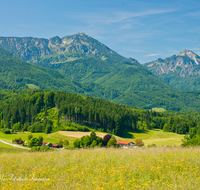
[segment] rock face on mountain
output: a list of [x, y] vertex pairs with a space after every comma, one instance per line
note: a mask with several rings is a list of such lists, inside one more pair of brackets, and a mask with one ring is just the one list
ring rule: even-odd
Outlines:
[[139, 64], [136, 60], [132, 58], [128, 59], [120, 55], [113, 51], [103, 44], [89, 36], [83, 33], [79, 33], [77, 34], [60, 38], [58, 36], [48, 39], [40, 38], [26, 37], [22, 38], [16, 37], [0, 37], [0, 47], [9, 51], [26, 61], [31, 62], [39, 62], [44, 65], [47, 64], [57, 64], [68, 61], [72, 61], [77, 59], [89, 57], [95, 58], [99, 58], [102, 60], [122, 62], [129, 62]]
[[199, 90], [200, 88], [199, 76], [200, 72], [200, 55], [197, 54], [189, 50], [184, 49], [186, 50], [184, 50], [178, 54], [165, 59], [160, 59], [144, 64], [144, 66], [148, 68], [151, 72], [160, 77], [170, 84], [182, 90]]

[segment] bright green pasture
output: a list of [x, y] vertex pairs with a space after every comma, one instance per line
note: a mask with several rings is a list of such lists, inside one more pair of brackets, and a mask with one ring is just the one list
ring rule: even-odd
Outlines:
[[184, 135], [177, 134], [175, 133], [167, 132], [163, 132], [163, 130], [157, 129], [153, 129], [155, 130], [141, 131], [136, 132], [138, 133], [132, 132], [125, 132], [124, 135], [125, 138], [123, 139], [132, 140], [131, 136], [135, 138], [141, 138], [145, 144], [146, 145], [155, 144], [159, 146], [164, 146], [168, 145], [173, 146], [179, 146], [182, 144], [182, 140], [184, 137]]
[[[43, 133], [32, 133], [33, 137], [37, 137], [41, 136], [45, 139], [43, 141], [45, 142], [58, 143], [60, 139], [64, 140], [68, 140], [71, 145], [76, 138], [72, 137], [69, 137], [58, 134], [58, 132], [56, 132], [54, 133], [49, 134]], [[5, 134], [1, 132], [0, 133], [0, 139], [7, 141], [5, 142], [9, 142], [11, 143], [13, 139], [21, 137], [23, 139], [21, 140], [27, 141], [28, 139], [28, 134], [29, 136], [30, 132], [19, 133], [13, 134]], [[0, 146], [1, 148], [1, 143]]]
[[1, 142], [0, 143], [0, 154], [3, 153], [19, 153], [28, 152], [28, 150], [26, 150], [15, 147], [5, 144]]
[[33, 84], [27, 84], [28, 88], [31, 89], [39, 89], [39, 87]]
[[157, 108], [152, 108], [152, 111], [160, 112], [164, 112], [167, 111], [163, 108], [159, 108], [155, 107]]
[[[182, 140], [184, 137], [184, 135], [180, 135], [175, 133], [166, 132], [162, 132], [164, 131], [159, 129], [154, 129], [154, 130], [131, 132], [125, 131], [124, 134], [123, 138], [118, 136], [114, 136], [118, 139], [126, 141], [134, 141], [135, 138], [141, 138], [146, 146], [153, 144], [155, 144], [158, 146], [168, 146], [166, 145], [175, 146], [179, 146], [182, 144]], [[45, 142], [58, 143], [60, 139], [64, 140], [68, 140], [71, 147], [76, 138], [78, 137], [74, 136], [67, 136], [59, 134], [59, 132], [55, 132], [55, 133], [48, 134], [42, 133], [33, 133], [31, 134], [35, 137], [43, 136], [44, 140], [43, 141]], [[0, 139], [4, 140], [11, 143], [13, 139], [21, 137], [23, 141], [27, 141], [28, 139], [29, 132], [13, 134], [5, 134], [1, 132], [0, 133]], [[0, 147], [3, 147], [2, 143], [0, 143]], [[79, 133], [83, 133], [81, 132], [76, 132]]]

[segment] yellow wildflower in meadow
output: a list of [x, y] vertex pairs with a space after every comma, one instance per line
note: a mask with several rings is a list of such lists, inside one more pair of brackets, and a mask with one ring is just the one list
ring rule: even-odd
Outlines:
[[11, 190], [19, 189], [20, 190], [25, 190], [29, 189], [34, 190], [53, 189], [66, 190], [70, 189], [89, 190], [107, 189], [112, 190], [120, 189], [124, 190], [129, 189], [182, 189], [200, 189], [200, 148], [158, 148], [145, 149], [141, 148], [135, 149], [106, 149], [102, 148], [92, 149], [69, 150], [41, 153], [23, 153], [18, 155], [12, 154], [0, 154], [0, 189]]

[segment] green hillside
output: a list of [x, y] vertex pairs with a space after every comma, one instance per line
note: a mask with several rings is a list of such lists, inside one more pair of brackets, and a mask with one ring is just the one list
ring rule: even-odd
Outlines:
[[58, 72], [50, 69], [44, 68], [30, 64], [26, 62], [15, 56], [7, 51], [0, 49], [0, 89], [14, 89], [31, 88], [50, 89], [59, 90], [57, 89], [73, 92], [78, 92], [82, 90], [76, 85], [69, 80], [67, 79]]

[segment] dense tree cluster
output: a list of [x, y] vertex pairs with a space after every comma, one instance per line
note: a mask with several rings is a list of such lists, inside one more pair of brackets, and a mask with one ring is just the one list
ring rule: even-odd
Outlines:
[[76, 139], [73, 144], [74, 148], [79, 148], [83, 147], [81, 148], [94, 147], [98, 147], [96, 146], [101, 147], [103, 145], [102, 142], [102, 138], [98, 136], [96, 136], [96, 134], [93, 130], [90, 135], [90, 136], [88, 135], [84, 136], [79, 139]]
[[[124, 131], [132, 131], [152, 129], [155, 128], [162, 129], [167, 132], [173, 132], [181, 134], [186, 134], [193, 128], [197, 129], [199, 125], [199, 117], [195, 116], [196, 119], [193, 117], [178, 115], [173, 112], [160, 113], [152, 111], [139, 109], [128, 106], [123, 106], [100, 99], [89, 97], [58, 91], [46, 91], [39, 90], [35, 91], [26, 91], [29, 92], [19, 95], [15, 95], [10, 98], [1, 101], [0, 110], [0, 125], [1, 131], [9, 132], [18, 131], [44, 132], [49, 133], [58, 130], [72, 130], [72, 128], [75, 130], [86, 131], [93, 129], [106, 132], [120, 136], [123, 136]], [[47, 111], [53, 108], [55, 108], [57, 115], [57, 121], [55, 125], [48, 115]], [[43, 118], [38, 119], [38, 114], [43, 113]], [[63, 129], [63, 122], [68, 124]], [[74, 122], [77, 126], [69, 123]]]

